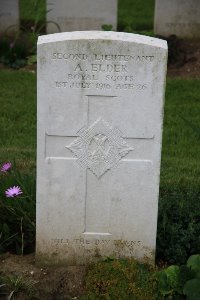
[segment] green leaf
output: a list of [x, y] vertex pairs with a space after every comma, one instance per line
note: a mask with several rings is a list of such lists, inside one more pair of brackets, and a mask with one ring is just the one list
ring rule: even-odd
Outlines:
[[181, 265], [180, 268], [180, 274], [179, 283], [181, 288], [183, 288], [183, 287], [187, 281], [195, 278], [196, 276], [195, 277], [195, 273], [192, 269], [191, 271], [191, 268], [185, 265]]
[[110, 24], [103, 24], [102, 26], [102, 30], [107, 31], [112, 31], [113, 30], [113, 26]]
[[8, 237], [10, 234], [10, 230], [7, 224], [5, 223], [3, 223], [2, 229], [5, 237]]
[[157, 273], [156, 276], [158, 280], [158, 285], [159, 291], [160, 291], [162, 295], [166, 295], [171, 293], [172, 291], [172, 290], [168, 284], [167, 279], [167, 273], [166, 275], [165, 271], [161, 271]]
[[196, 274], [195, 278], [198, 279], [200, 279], [200, 272], [196, 273]]
[[200, 272], [200, 255], [198, 254], [196, 255], [194, 255], [190, 256], [187, 262], [187, 266], [189, 267], [196, 272]]
[[183, 292], [187, 297], [188, 300], [196, 300], [200, 299], [200, 279], [194, 279], [187, 281], [185, 285], [184, 284]]
[[29, 56], [28, 57], [27, 64], [30, 65], [35, 64], [37, 61], [37, 55], [31, 55]]
[[169, 267], [165, 270], [165, 272], [167, 276], [167, 281], [170, 287], [174, 288], [173, 289], [178, 287], [179, 281], [180, 270], [178, 266], [174, 265], [173, 265]]

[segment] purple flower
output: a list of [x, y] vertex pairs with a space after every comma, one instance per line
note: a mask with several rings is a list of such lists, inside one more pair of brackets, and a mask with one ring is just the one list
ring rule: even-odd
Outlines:
[[9, 188], [5, 191], [6, 198], [7, 197], [14, 197], [19, 195], [23, 193], [20, 187], [18, 186], [14, 186]]
[[11, 50], [14, 46], [14, 43], [10, 43], [9, 46]]
[[12, 165], [10, 162], [6, 162], [8, 163], [4, 163], [1, 168], [1, 172], [5, 172], [9, 171]]

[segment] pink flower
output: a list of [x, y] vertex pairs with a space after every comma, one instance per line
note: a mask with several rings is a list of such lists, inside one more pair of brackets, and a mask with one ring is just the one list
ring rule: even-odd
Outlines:
[[4, 163], [1, 168], [1, 172], [5, 172], [9, 171], [12, 165], [10, 162], [6, 162], [8, 163]]
[[14, 186], [9, 188], [5, 191], [6, 198], [7, 197], [14, 197], [19, 195], [23, 193], [20, 187], [18, 186]]

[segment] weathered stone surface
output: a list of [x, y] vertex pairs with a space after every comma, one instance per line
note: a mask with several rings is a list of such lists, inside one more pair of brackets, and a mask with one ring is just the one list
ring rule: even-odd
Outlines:
[[47, 0], [47, 11], [48, 9], [47, 18], [48, 21], [47, 26], [47, 33], [52, 33], [69, 31], [96, 30], [101, 30], [103, 24], [108, 24], [112, 25], [115, 31], [117, 24], [117, 0], [82, 0]]
[[175, 35], [181, 38], [200, 38], [200, 1], [198, 0], [156, 0], [155, 11], [155, 15], [154, 30], [155, 34], [167, 37], [171, 35]]
[[0, 32], [2, 33], [6, 31], [8, 33], [14, 32], [18, 30], [19, 28], [19, 5], [18, 0], [1, 0], [0, 3]]
[[86, 263], [103, 256], [113, 255], [117, 257], [133, 256], [139, 258], [146, 256], [153, 261], [156, 241], [157, 215], [161, 148], [163, 113], [163, 104], [167, 55], [167, 43], [162, 40], [133, 34], [112, 32], [93, 32], [62, 33], [38, 37], [38, 94], [37, 187], [37, 259], [44, 262], [57, 263]]

